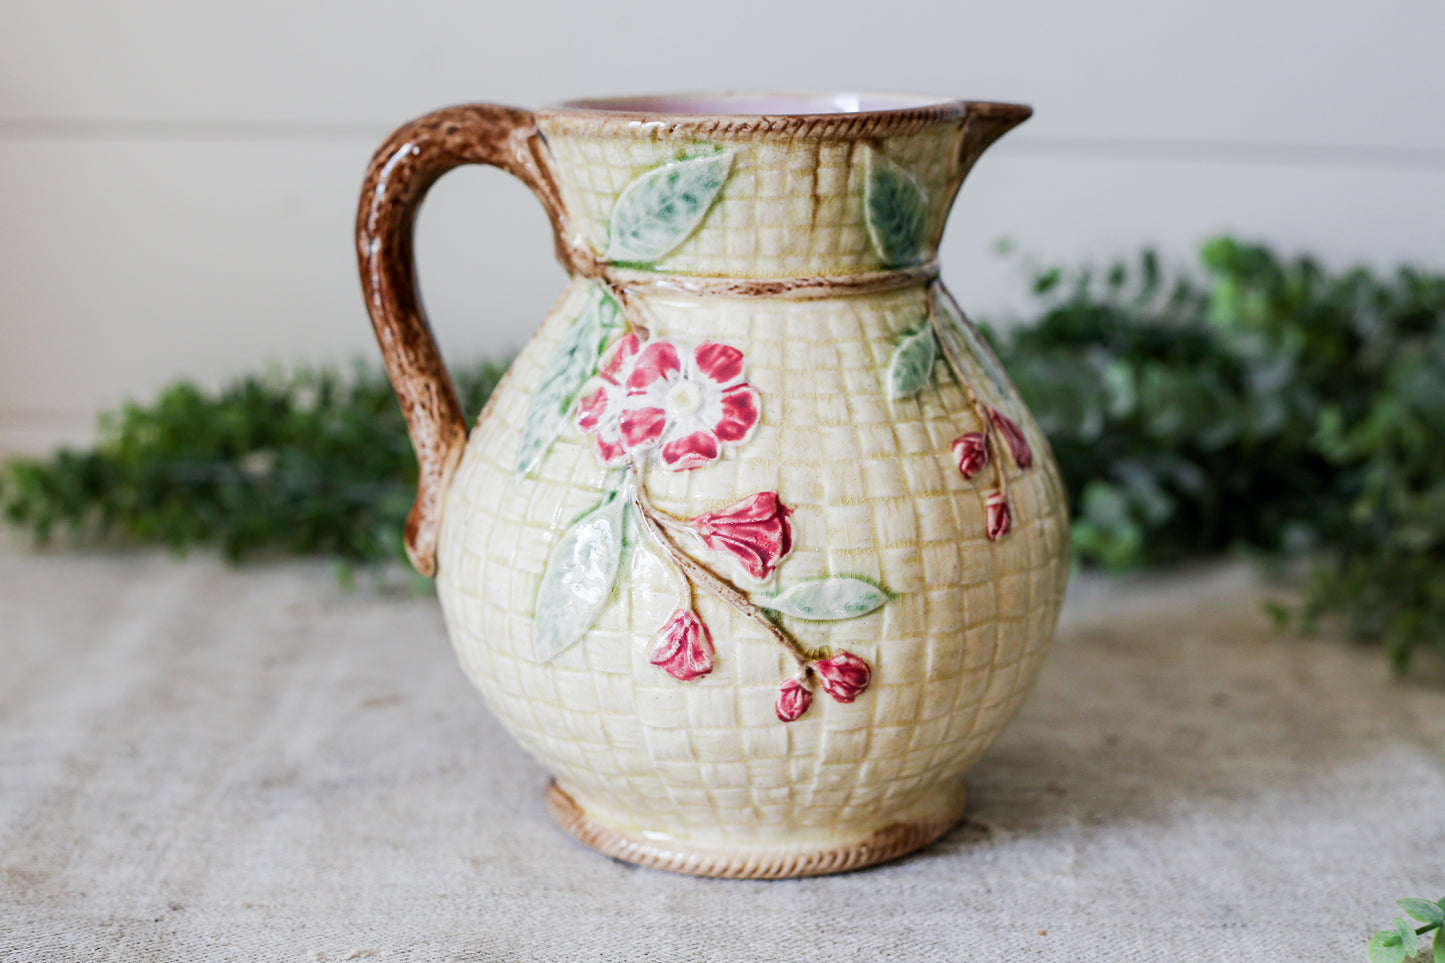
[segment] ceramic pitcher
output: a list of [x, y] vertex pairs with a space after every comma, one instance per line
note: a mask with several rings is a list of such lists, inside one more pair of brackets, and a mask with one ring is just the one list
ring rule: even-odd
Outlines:
[[[1027, 106], [908, 96], [720, 96], [586, 100], [534, 112], [486, 104], [443, 109], [400, 127], [375, 155], [365, 182], [356, 234], [368, 309], [420, 463], [419, 491], [405, 531], [412, 563], [435, 580], [451, 639], [464, 669], [508, 731], [554, 775], [546, 803], [561, 827], [601, 853], [647, 866], [709, 876], [782, 877], [841, 871], [896, 857], [938, 838], [964, 811], [962, 773], [980, 757], [1029, 692], [1055, 625], [1067, 574], [1065, 498], [1047, 443], [990, 350], [941, 284], [935, 250], [963, 177], [988, 145], [1031, 114]], [[436, 177], [467, 162], [495, 165], [521, 178], [542, 201], [571, 280], [470, 431], [420, 305], [411, 248], [415, 212]]]

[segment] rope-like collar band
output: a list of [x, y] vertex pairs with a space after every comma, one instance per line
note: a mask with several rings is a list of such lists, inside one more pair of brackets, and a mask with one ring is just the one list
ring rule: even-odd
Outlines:
[[940, 273], [936, 258], [921, 264], [905, 268], [849, 274], [762, 278], [672, 275], [642, 270], [625, 269], [596, 262], [595, 270], [585, 270], [578, 273], [612, 287], [640, 295], [688, 295], [702, 297], [813, 299], [886, 291], [935, 281]]

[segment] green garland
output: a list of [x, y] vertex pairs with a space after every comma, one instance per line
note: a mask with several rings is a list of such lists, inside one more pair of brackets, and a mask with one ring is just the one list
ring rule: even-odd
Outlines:
[[1322, 614], [1343, 612], [1357, 637], [1384, 641], [1401, 669], [1416, 648], [1445, 646], [1445, 276], [1404, 269], [1385, 279], [1360, 268], [1332, 275], [1307, 257], [1285, 263], [1264, 249], [1221, 238], [1203, 248], [1209, 285], [1164, 276], [1149, 253], [1132, 269], [1117, 265], [1105, 275], [1042, 273], [1035, 283], [1046, 309], [1004, 343], [1003, 359], [1054, 446], [1069, 488], [1076, 555], [1083, 561], [1119, 568], [1162, 563], [1186, 556], [1243, 548], [1281, 559], [1308, 554], [1318, 563], [1302, 615], [1306, 625]]
[[[1076, 554], [1083, 562], [1124, 569], [1241, 547], [1280, 560], [1307, 553], [1317, 564], [1303, 619], [1342, 612], [1358, 636], [1383, 641], [1401, 668], [1416, 648], [1445, 643], [1445, 277], [1404, 268], [1387, 278], [1361, 269], [1333, 274], [1307, 258], [1285, 262], [1264, 249], [1221, 238], [1203, 250], [1207, 282], [1165, 273], [1151, 254], [1101, 273], [1048, 271], [1035, 278], [1040, 316], [994, 339], [1002, 358], [1053, 444], [1069, 488]], [[186, 383], [170, 387], [150, 406], [131, 405], [103, 421], [100, 444], [91, 451], [12, 461], [0, 475], [0, 509], [43, 543], [54, 536], [215, 547], [234, 560], [265, 553], [320, 554], [363, 565], [401, 557], [400, 530], [411, 501], [415, 464], [390, 387], [374, 370], [360, 370], [349, 378], [321, 371], [243, 380], [212, 395]], [[502, 372], [490, 363], [455, 373], [467, 411], [477, 412]]]
[[[211, 394], [188, 382], [171, 385], [150, 405], [127, 404], [118, 414], [102, 417], [99, 443], [93, 451], [61, 451], [46, 460], [12, 459], [0, 476], [0, 509], [43, 544], [61, 533], [78, 542], [108, 541], [165, 544], [178, 551], [198, 546], [214, 547], [234, 562], [266, 554], [329, 555], [353, 566], [404, 558], [401, 531], [415, 492], [416, 465], [398, 405], [385, 376], [368, 367], [346, 377], [327, 371], [245, 378]], [[487, 363], [455, 372], [466, 410], [479, 411], [506, 366]]]

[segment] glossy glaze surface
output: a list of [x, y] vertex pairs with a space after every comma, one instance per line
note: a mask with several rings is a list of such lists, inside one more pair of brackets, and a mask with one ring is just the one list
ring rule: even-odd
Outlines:
[[[988, 746], [1028, 692], [1053, 629], [1067, 572], [1063, 493], [1047, 445], [997, 364], [938, 280], [933, 258], [948, 209], [967, 170], [987, 144], [1027, 115], [1027, 108], [936, 101], [873, 114], [636, 115], [668, 101], [546, 111], [500, 136], [534, 166], [522, 166], [557, 227], [560, 254], [575, 276], [470, 435], [436, 518], [438, 589], [461, 664], [511, 732], [550, 769], [594, 838], [648, 840], [671, 853], [703, 853], [719, 875], [738, 875], [737, 866], [793, 865], [768, 853], [823, 853], [807, 865], [856, 866], [852, 851], [891, 826], [928, 826], [899, 836], [921, 845], [961, 801], [958, 777]], [[397, 388], [425, 397], [427, 378]]]

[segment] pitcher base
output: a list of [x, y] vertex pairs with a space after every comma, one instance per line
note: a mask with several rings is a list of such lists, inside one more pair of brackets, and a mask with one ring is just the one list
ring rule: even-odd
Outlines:
[[638, 838], [597, 822], [585, 812], [552, 780], [545, 798], [549, 814], [560, 827], [585, 845], [609, 857], [646, 867], [697, 876], [744, 879], [776, 879], [841, 873], [898, 858], [937, 840], [962, 816], [968, 795], [962, 785], [948, 799], [926, 815], [909, 821], [891, 824], [865, 837], [818, 849], [702, 849]]

